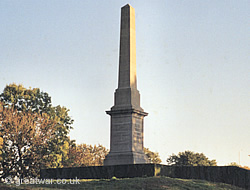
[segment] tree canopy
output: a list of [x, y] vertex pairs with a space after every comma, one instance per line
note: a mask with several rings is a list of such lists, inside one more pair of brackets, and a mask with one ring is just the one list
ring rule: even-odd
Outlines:
[[250, 170], [250, 167], [248, 166], [243, 166], [239, 164], [236, 163], [236, 162], [232, 162], [226, 165], [227, 166], [233, 166], [240, 167], [245, 169]]
[[23, 112], [18, 111], [12, 107], [4, 107], [0, 101], [0, 107], [1, 135], [2, 146], [1, 147], [1, 159], [0, 164], [3, 171], [2, 178], [9, 176], [15, 176], [23, 178], [28, 176], [33, 177], [38, 176], [40, 167], [46, 164], [47, 157], [50, 153], [48, 145], [48, 142], [55, 138], [55, 130], [56, 122], [50, 119], [47, 114], [34, 114]]
[[150, 148], [144, 148], [144, 152], [148, 158], [150, 162], [150, 163], [159, 164], [163, 161], [161, 160], [158, 152], [153, 152], [148, 149]]
[[106, 155], [108, 154], [108, 149], [101, 145], [93, 145], [95, 146], [85, 144], [81, 144], [75, 145], [77, 144], [71, 144], [71, 145], [68, 152], [68, 158], [69, 158], [68, 162], [65, 162], [64, 165], [66, 167], [74, 167], [93, 166], [102, 166]]
[[210, 160], [202, 153], [197, 153], [190, 151], [186, 151], [184, 152], [179, 152], [178, 155], [173, 154], [166, 160], [168, 164], [168, 165], [177, 166], [215, 166], [217, 165], [216, 160]]
[[[68, 153], [69, 145], [72, 143], [68, 136], [70, 130], [73, 129], [73, 119], [68, 115], [69, 110], [66, 108], [59, 105], [54, 107], [51, 102], [51, 98], [46, 92], [42, 92], [39, 88], [27, 89], [22, 85], [10, 84], [5, 87], [3, 93], [0, 94], [1, 111], [0, 114], [0, 134], [1, 132], [0, 145], [1, 150], [0, 153], [1, 168], [6, 168], [17, 167], [11, 171], [15, 171], [17, 176], [24, 175], [35, 175], [36, 172], [29, 172], [25, 171], [25, 168], [31, 168], [36, 163], [37, 168], [42, 167], [62, 167], [64, 162], [66, 162], [68, 158]], [[35, 157], [30, 157], [33, 151]], [[46, 156], [46, 162], [41, 162], [44, 160], [44, 156]], [[16, 168], [23, 168], [20, 171]], [[8, 174], [7, 170], [4, 174]]]

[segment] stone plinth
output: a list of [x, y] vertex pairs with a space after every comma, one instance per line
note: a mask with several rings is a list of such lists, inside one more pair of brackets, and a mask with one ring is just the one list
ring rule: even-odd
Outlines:
[[147, 113], [140, 111], [132, 109], [126, 109], [122, 110], [117, 110], [107, 111], [107, 113], [111, 115], [111, 135], [110, 152], [104, 161], [104, 165], [132, 164], [147, 163], [147, 158], [143, 151], [143, 119], [147, 114]]

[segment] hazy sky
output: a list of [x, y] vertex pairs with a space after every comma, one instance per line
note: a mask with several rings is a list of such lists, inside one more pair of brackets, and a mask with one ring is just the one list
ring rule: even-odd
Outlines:
[[250, 95], [249, 26], [250, 10], [249, 1], [239, 0], [215, 0], [177, 1], [157, 0], [153, 1], [141, 0], [134, 1], [112, 0], [106, 1], [88, 0], [42, 0], [38, 1], [28, 0], [0, 0], [0, 91], [8, 84], [13, 83], [22, 84], [26, 87], [39, 88], [48, 93], [52, 98], [52, 104], [65, 106], [70, 109], [70, 114], [75, 121], [74, 128], [70, 134], [71, 139], [76, 139], [77, 143], [101, 144], [109, 148], [110, 118], [105, 112], [113, 106], [114, 91], [117, 87], [118, 69], [120, 15], [120, 8], [129, 2], [135, 9], [136, 15], [137, 65], [138, 89], [141, 95], [141, 107], [150, 114], [145, 118], [144, 131], [144, 145], [154, 151], [158, 151], [164, 163], [167, 157], [173, 153], [188, 150], [202, 152], [211, 159], [216, 159], [218, 164], [222, 165], [234, 162], [250, 166]]

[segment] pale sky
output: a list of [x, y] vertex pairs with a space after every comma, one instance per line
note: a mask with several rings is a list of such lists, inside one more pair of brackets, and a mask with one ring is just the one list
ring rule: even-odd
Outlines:
[[153, 1], [143, 0], [135, 1], [112, 0], [108, 1], [86, 0], [42, 0], [38, 1], [28, 0], [0, 0], [0, 92], [8, 84], [13, 83], [22, 84], [26, 87], [39, 88], [48, 93], [52, 98], [52, 105], [66, 106], [70, 111], [70, 115], [75, 120], [74, 127], [70, 134], [71, 139], [75, 139], [77, 143], [101, 144], [109, 148], [110, 130], [110, 117], [104, 112], [113, 106], [114, 91], [117, 87], [120, 19], [120, 8], [128, 3], [135, 8], [136, 18], [137, 62], [137, 85], [141, 95], [141, 107], [150, 114], [144, 119], [144, 145], [152, 150], [159, 152], [164, 164], [169, 155], [187, 150], [202, 152], [210, 159], [216, 159], [220, 166], [234, 162], [250, 166], [250, 96], [249, 26], [250, 10], [249, 1], [239, 0], [214, 0], [178, 1], [157, 0]]

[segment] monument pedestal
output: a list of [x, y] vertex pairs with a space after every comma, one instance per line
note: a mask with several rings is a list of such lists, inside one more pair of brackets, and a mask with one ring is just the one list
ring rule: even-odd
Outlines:
[[106, 112], [111, 116], [111, 129], [110, 150], [111, 150], [104, 160], [104, 165], [112, 165], [131, 164], [135, 164], [148, 163], [147, 157], [144, 153], [143, 148], [143, 118], [148, 114], [140, 110], [132, 109], [115, 110], [115, 105], [111, 110]]

